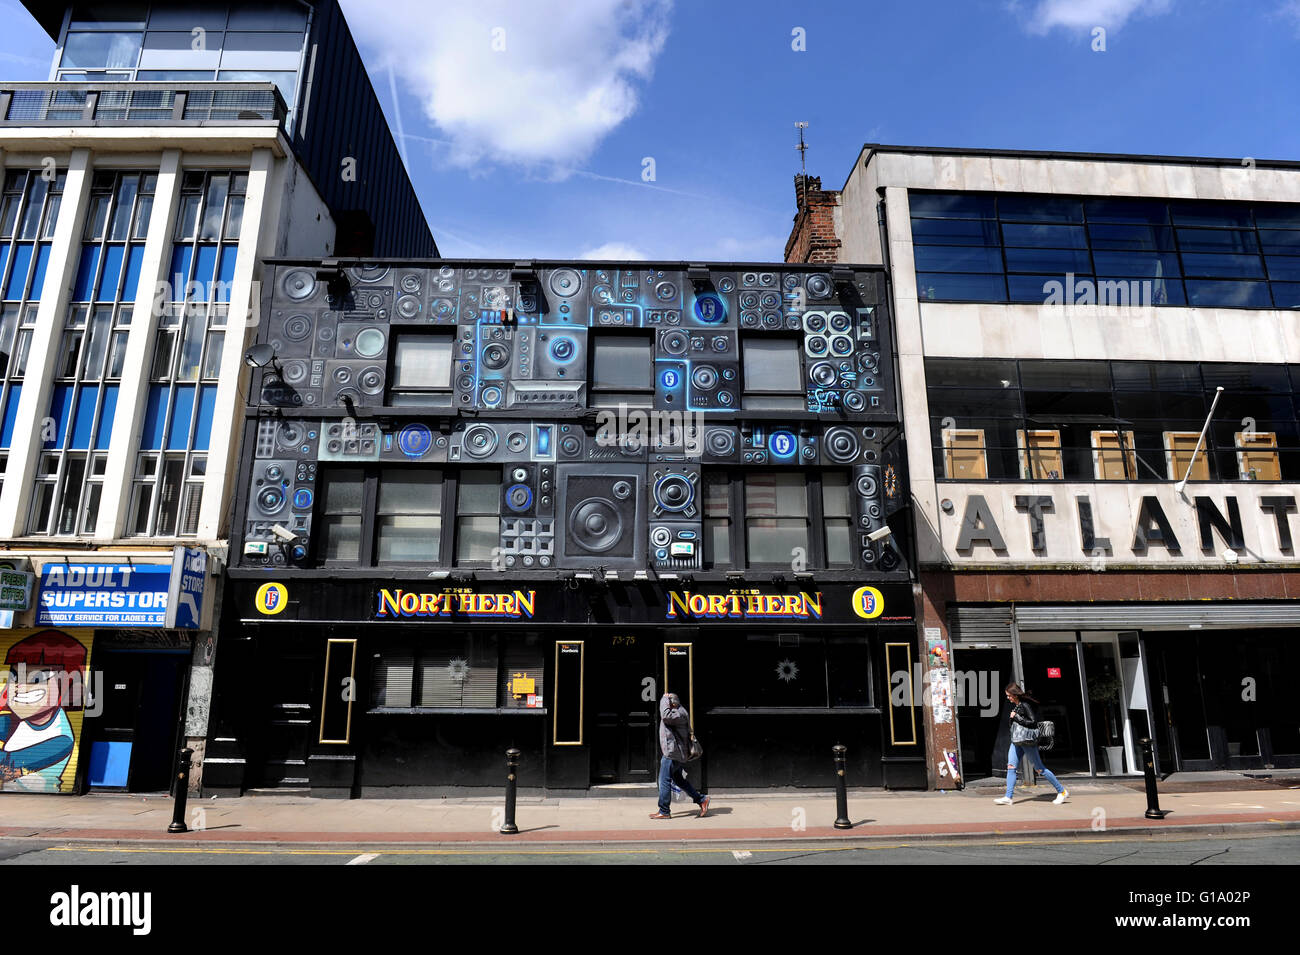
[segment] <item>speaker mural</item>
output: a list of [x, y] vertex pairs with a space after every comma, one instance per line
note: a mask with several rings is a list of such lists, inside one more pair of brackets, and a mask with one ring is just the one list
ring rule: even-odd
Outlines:
[[[322, 515], [317, 486], [319, 468], [353, 467], [371, 476], [388, 467], [477, 468], [499, 475], [500, 542], [491, 566], [500, 571], [623, 569], [692, 574], [707, 572], [701, 466], [743, 474], [746, 468], [843, 471], [850, 486], [856, 570], [907, 574], [898, 519], [907, 497], [898, 420], [886, 290], [880, 269], [815, 266], [468, 262], [272, 262], [261, 339], [273, 347], [276, 361], [254, 372], [246, 468], [239, 505], [244, 541], [237, 559], [252, 566], [315, 565]], [[596, 424], [605, 408], [673, 422], [644, 435], [626, 427], [612, 440]], [[443, 528], [455, 527], [455, 513], [443, 513]]]

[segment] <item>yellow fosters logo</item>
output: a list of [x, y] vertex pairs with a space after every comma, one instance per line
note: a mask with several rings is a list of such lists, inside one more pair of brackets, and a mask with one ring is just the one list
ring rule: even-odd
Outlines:
[[255, 597], [255, 605], [258, 611], [266, 615], [274, 615], [282, 612], [288, 601], [288, 590], [282, 583], [267, 583], [258, 588]]
[[879, 590], [869, 586], [864, 586], [857, 589], [852, 595], [852, 606], [856, 615], [865, 619], [873, 619], [880, 616], [883, 612], [884, 606], [883, 596]]

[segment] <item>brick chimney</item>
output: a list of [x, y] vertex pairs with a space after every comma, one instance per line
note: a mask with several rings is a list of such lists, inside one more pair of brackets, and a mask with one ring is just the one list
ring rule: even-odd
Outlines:
[[793, 226], [785, 247], [785, 262], [832, 263], [837, 261], [841, 242], [835, 232], [835, 212], [840, 203], [841, 192], [823, 190], [820, 177], [799, 174], [794, 177], [795, 183], [797, 210]]

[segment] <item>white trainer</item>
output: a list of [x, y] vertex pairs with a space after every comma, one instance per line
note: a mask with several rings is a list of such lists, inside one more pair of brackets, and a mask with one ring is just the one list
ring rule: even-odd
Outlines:
[[1004, 796], [995, 799], [994, 802], [998, 805], [1013, 805], [1013, 800], [1009, 797]]
[[1063, 804], [1068, 799], [1068, 791], [1063, 789], [1056, 797], [1053, 802], [1057, 805]]

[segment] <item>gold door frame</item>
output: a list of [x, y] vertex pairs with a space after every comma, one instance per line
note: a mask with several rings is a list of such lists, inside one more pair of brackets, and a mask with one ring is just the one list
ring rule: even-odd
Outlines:
[[[907, 642], [885, 643], [886, 694], [889, 717], [891, 745], [898, 746], [917, 745], [915, 700], [913, 694], [912, 677], [911, 644]], [[908, 704], [911, 726], [911, 740], [898, 740], [894, 718], [894, 707], [892, 699], [892, 674], [898, 672], [891, 665], [891, 648], [902, 648], [906, 655], [905, 682], [907, 688]]]
[[[663, 672], [664, 678], [663, 695], [672, 692], [668, 684], [668, 652], [670, 647], [683, 647], [687, 649], [688, 667], [688, 685], [686, 707], [688, 714], [694, 714], [693, 680], [694, 672], [694, 665], [693, 642], [675, 642], [663, 644]], [[691, 715], [692, 726], [695, 722], [695, 716]]]
[[[346, 745], [350, 744], [350, 736], [352, 709], [356, 691], [356, 669], [357, 638], [328, 638], [324, 672], [318, 740], [318, 744], [329, 744]], [[347, 712], [345, 739], [324, 739], [324, 725], [326, 713], [326, 703], [328, 698], [331, 655], [334, 644], [350, 644], [352, 655], [350, 663], [348, 680], [351, 680], [351, 691], [346, 701]]]
[[[584, 746], [585, 718], [585, 640], [556, 640], [555, 645], [555, 660], [552, 714], [552, 746]], [[579, 704], [578, 739], [562, 741], [558, 739], [558, 721], [561, 683], [559, 664], [561, 644], [568, 645], [577, 645], [579, 649]]]

